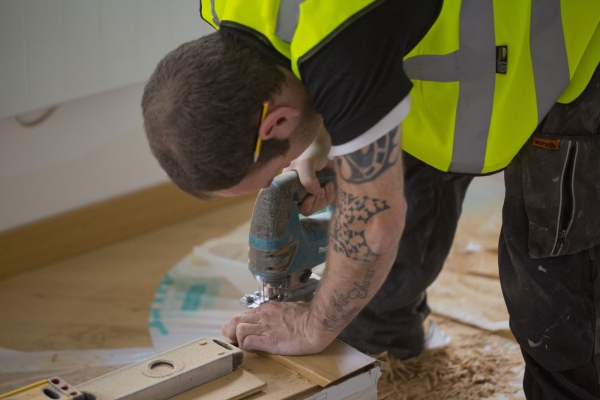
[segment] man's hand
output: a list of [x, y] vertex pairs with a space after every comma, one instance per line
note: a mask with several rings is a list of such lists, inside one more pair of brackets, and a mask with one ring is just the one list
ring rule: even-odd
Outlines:
[[336, 337], [320, 327], [311, 320], [311, 314], [309, 304], [302, 302], [297, 303], [272, 301], [235, 316], [223, 326], [222, 333], [242, 349], [248, 351], [265, 351], [276, 354], [290, 355], [313, 354], [321, 351]]
[[321, 170], [327, 166], [329, 161], [327, 157], [331, 146], [330, 136], [322, 125], [319, 133], [312, 144], [295, 160], [284, 171], [296, 170], [301, 183], [310, 194], [298, 207], [300, 213], [304, 215], [310, 215], [322, 209], [333, 202], [335, 198], [335, 188], [333, 183], [328, 183], [321, 188], [314, 172]]

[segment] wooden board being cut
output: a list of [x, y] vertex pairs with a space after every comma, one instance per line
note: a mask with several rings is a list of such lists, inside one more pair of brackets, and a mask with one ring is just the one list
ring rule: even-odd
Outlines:
[[297, 356], [285, 356], [259, 352], [260, 355], [292, 369], [310, 381], [324, 387], [350, 374], [375, 362], [374, 359], [335, 339], [325, 350], [318, 354]]
[[247, 400], [288, 400], [303, 399], [321, 390], [320, 386], [306, 379], [293, 370], [285, 367], [276, 362], [256, 354], [244, 352], [244, 360], [240, 367], [248, 372], [250, 372], [268, 384], [262, 391], [250, 396]]
[[267, 384], [259, 379], [249, 372], [246, 371], [241, 368], [238, 368], [231, 373], [212, 381], [171, 398], [170, 400], [208, 400], [213, 399], [234, 400], [243, 399], [250, 395], [261, 391]]

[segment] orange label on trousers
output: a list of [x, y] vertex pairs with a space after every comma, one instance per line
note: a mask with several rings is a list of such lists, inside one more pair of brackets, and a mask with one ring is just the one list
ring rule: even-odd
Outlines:
[[551, 140], [547, 139], [537, 138], [534, 137], [532, 141], [532, 145], [541, 148], [555, 151], [559, 149], [560, 144], [560, 140]]

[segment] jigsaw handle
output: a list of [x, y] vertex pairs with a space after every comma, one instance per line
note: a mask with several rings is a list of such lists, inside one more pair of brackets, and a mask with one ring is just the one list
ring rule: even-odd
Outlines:
[[[253, 274], [268, 278], [278, 278], [303, 269], [311, 269], [325, 260], [327, 245], [327, 234], [329, 220], [320, 216], [299, 218], [297, 205], [310, 194], [301, 184], [296, 171], [290, 171], [276, 177], [269, 187], [261, 190], [257, 198], [253, 212], [250, 229], [249, 248], [249, 268]], [[317, 177], [322, 186], [328, 182], [335, 182], [335, 172], [329, 168], [317, 173]]]

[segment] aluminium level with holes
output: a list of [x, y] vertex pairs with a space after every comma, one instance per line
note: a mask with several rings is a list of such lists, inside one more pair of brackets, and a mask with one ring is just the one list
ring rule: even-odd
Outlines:
[[165, 352], [135, 364], [131, 365], [76, 386], [78, 390], [84, 393], [86, 400], [156, 400], [167, 399], [188, 390], [230, 373], [244, 360], [242, 351], [216, 338], [202, 338]]

